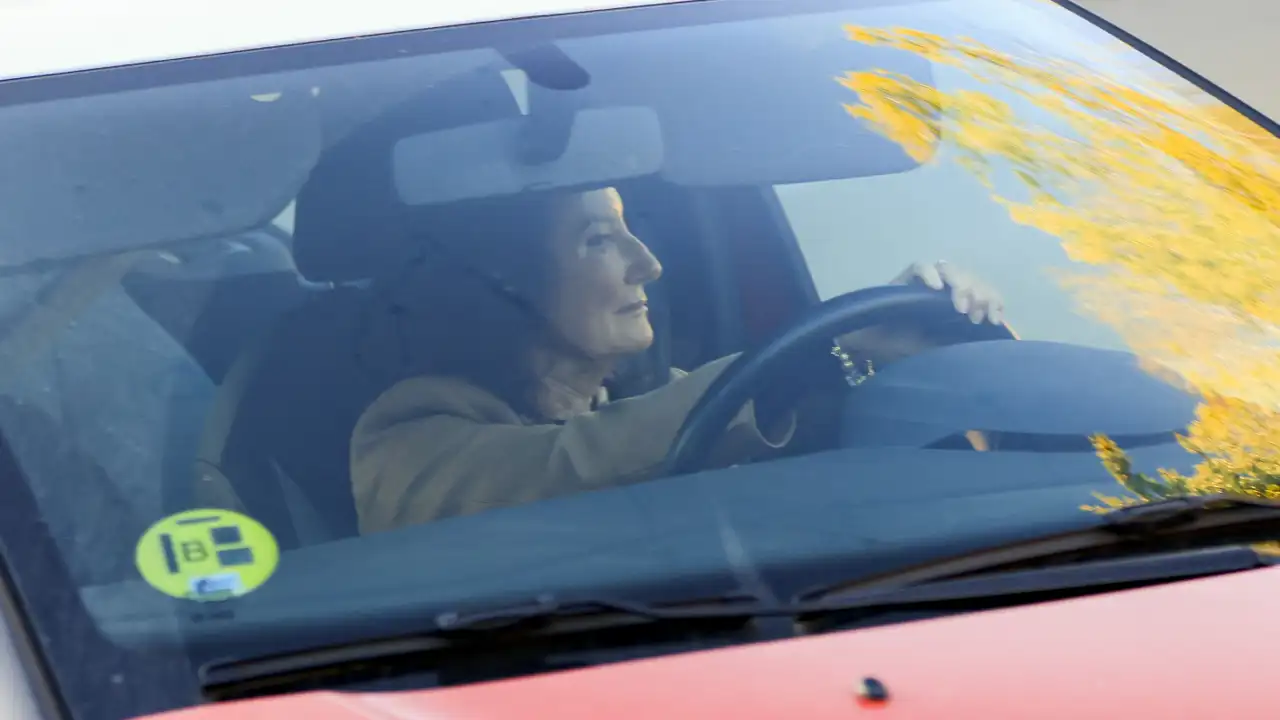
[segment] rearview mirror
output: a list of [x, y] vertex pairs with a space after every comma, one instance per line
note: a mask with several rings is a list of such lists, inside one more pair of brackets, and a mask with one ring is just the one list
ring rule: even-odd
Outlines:
[[640, 107], [585, 108], [575, 114], [564, 151], [555, 159], [539, 164], [520, 163], [517, 149], [527, 116], [420, 134], [399, 140], [392, 151], [394, 185], [401, 202], [410, 205], [436, 204], [483, 197], [541, 190], [602, 185], [659, 172], [663, 163], [664, 145], [658, 118], [652, 110]]

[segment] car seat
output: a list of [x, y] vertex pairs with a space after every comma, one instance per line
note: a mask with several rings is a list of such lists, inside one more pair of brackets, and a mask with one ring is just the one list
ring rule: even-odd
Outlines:
[[[430, 130], [517, 115], [519, 111], [508, 85], [493, 71], [471, 75], [432, 89], [360, 128], [327, 151], [297, 199], [293, 256], [303, 276], [332, 286], [284, 314], [260, 340], [242, 352], [220, 390], [219, 411], [226, 419], [226, 433], [220, 446], [206, 449], [248, 513], [271, 529], [283, 547], [307, 545], [359, 534], [351, 488], [349, 442], [358, 418], [374, 399], [401, 378], [370, 369], [367, 357], [398, 352], [396, 345], [379, 346], [366, 332], [372, 292], [367, 282], [401, 257], [406, 210], [393, 193], [389, 154], [399, 139]], [[650, 294], [651, 316], [657, 338], [652, 348], [628, 367], [614, 392], [626, 395], [642, 392], [667, 379], [669, 368], [665, 296], [658, 286]]]
[[[256, 338], [269, 331], [277, 318], [319, 290], [303, 280], [296, 271], [285, 234], [269, 228], [185, 247], [167, 263], [159, 259], [140, 265], [122, 279], [121, 286], [134, 303], [181, 345], [212, 385], [224, 385], [236, 359]], [[194, 508], [189, 470], [193, 454], [202, 454], [201, 445], [218, 433], [220, 412], [217, 402], [210, 411], [206, 399], [175, 391], [169, 396], [164, 447], [161, 506], [166, 514]]]

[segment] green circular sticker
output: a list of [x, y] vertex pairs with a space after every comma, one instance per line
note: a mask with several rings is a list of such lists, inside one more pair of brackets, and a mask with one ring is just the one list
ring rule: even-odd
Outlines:
[[204, 601], [222, 600], [242, 595], [257, 589], [271, 577], [279, 562], [279, 549], [275, 538], [262, 524], [247, 516], [232, 511], [211, 509], [186, 511], [165, 518], [151, 526], [138, 542], [135, 553], [136, 566], [144, 579], [154, 588], [173, 597]]

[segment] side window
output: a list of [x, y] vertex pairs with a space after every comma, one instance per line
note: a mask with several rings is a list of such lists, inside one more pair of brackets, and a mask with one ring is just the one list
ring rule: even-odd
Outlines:
[[291, 237], [293, 236], [296, 208], [296, 201], [291, 201], [287, 207], [273, 220], [271, 224], [283, 231]]

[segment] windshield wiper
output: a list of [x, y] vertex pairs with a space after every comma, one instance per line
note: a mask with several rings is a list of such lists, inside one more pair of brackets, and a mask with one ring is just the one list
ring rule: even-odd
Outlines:
[[885, 574], [811, 588], [796, 597], [801, 601], [833, 600], [875, 589], [889, 589], [933, 583], [947, 579], [978, 576], [1029, 568], [1085, 563], [1103, 559], [1127, 558], [1238, 543], [1247, 545], [1280, 538], [1280, 503], [1234, 495], [1181, 496], [1112, 510], [1100, 516], [1096, 525], [1084, 529], [1007, 544]]
[[391, 636], [274, 655], [212, 662], [200, 669], [200, 683], [205, 696], [216, 701], [246, 698], [322, 685], [327, 680], [350, 682], [372, 668], [378, 676], [396, 672], [393, 667], [421, 670], [450, 665], [467, 656], [499, 653], [511, 656], [517, 648], [525, 655], [536, 655], [552, 648], [562, 651], [564, 638], [589, 637], [604, 631], [620, 635], [641, 627], [647, 640], [661, 640], [659, 634], [677, 638], [699, 633], [738, 632], [753, 618], [792, 614], [790, 609], [749, 594], [736, 593], [658, 604], [603, 597], [566, 600], [547, 594], [528, 602], [480, 610], [460, 610], [437, 613], [428, 627]]
[[767, 612], [773, 607], [751, 594], [733, 594], [668, 605], [655, 605], [616, 599], [600, 598], [565, 602], [549, 594], [538, 597], [530, 604], [516, 605], [490, 610], [448, 612], [437, 615], [434, 636], [457, 640], [517, 632], [527, 633], [550, 629], [560, 632], [580, 631], [599, 624], [602, 619], [612, 626], [627, 622], [641, 623], [668, 620], [742, 618], [786, 612], [781, 607], [774, 613]]
[[1101, 516], [1105, 527], [1120, 533], [1143, 533], [1178, 528], [1185, 530], [1231, 526], [1263, 520], [1270, 522], [1280, 518], [1280, 502], [1234, 495], [1217, 494], [1201, 496], [1185, 496], [1147, 502], [1114, 510]]
[[1007, 545], [875, 577], [828, 585], [779, 601], [746, 592], [657, 604], [603, 597], [572, 599], [543, 595], [530, 602], [479, 610], [466, 609], [436, 614], [427, 627], [380, 639], [209, 664], [201, 669], [201, 685], [210, 700], [227, 700], [355, 681], [371, 671], [380, 676], [473, 662], [473, 666], [493, 665], [495, 656], [527, 658], [514, 675], [538, 667], [538, 657], [572, 652], [579, 645], [594, 647], [656, 646], [668, 642], [688, 642], [689, 637], [720, 637], [719, 642], [743, 642], [806, 634], [898, 612], [953, 612], [995, 608], [1252, 569], [1272, 564], [1276, 559], [1251, 545], [1280, 536], [1280, 503], [1229, 496], [1203, 496], [1158, 501], [1110, 512], [1089, 528]]

